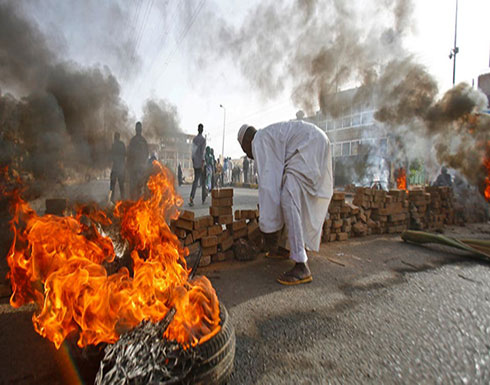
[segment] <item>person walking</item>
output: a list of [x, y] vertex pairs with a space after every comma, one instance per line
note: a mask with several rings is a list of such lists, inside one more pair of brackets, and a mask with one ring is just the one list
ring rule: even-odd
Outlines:
[[128, 147], [127, 164], [129, 172], [130, 194], [131, 199], [136, 200], [141, 197], [145, 180], [149, 154], [147, 141], [142, 135], [142, 126], [141, 122], [137, 122], [135, 127], [136, 135], [131, 140]]
[[204, 204], [207, 195], [206, 190], [206, 185], [204, 180], [205, 176], [205, 162], [206, 140], [202, 134], [203, 132], [203, 124], [198, 124], [198, 134], [193, 138], [192, 149], [192, 159], [194, 171], [194, 178], [191, 190], [190, 198], [189, 202], [189, 206], [194, 206], [194, 199], [199, 179], [201, 181], [202, 193], [202, 203]]
[[124, 199], [124, 190], [125, 168], [126, 149], [124, 143], [120, 139], [120, 133], [115, 131], [114, 136], [114, 141], [112, 145], [111, 151], [112, 165], [110, 177], [110, 201], [115, 204], [115, 188], [117, 182], [119, 184], [120, 196], [120, 200]]
[[243, 162], [243, 167], [244, 183], [246, 184], [248, 183], [249, 165], [249, 161], [247, 156], [245, 156]]

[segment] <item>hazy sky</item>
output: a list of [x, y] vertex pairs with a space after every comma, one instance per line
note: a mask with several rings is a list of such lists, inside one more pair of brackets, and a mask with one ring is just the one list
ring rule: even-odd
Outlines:
[[[238, 157], [241, 153], [236, 137], [237, 129], [245, 122], [259, 128], [274, 122], [293, 118], [298, 108], [291, 102], [291, 91], [287, 84], [282, 91], [270, 98], [261, 93], [242, 75], [235, 60], [225, 53], [220, 57], [209, 53], [214, 41], [200, 41], [201, 36], [206, 36], [223, 20], [239, 29], [243, 23], [250, 23], [250, 13], [261, 1], [187, 0], [130, 0], [65, 2], [52, 0], [27, 0], [24, 4], [26, 14], [40, 26], [41, 30], [49, 35], [52, 43], [67, 57], [84, 64], [107, 65], [117, 77], [121, 85], [123, 97], [135, 119], [141, 118], [143, 104], [150, 97], [164, 99], [177, 107], [183, 132], [195, 133], [199, 122], [203, 123], [211, 145], [217, 154], [221, 153], [224, 111], [219, 104], [226, 107], [225, 156]], [[403, 39], [404, 48], [413, 54], [416, 60], [424, 65], [437, 81], [441, 93], [452, 86], [452, 62], [448, 57], [454, 42], [455, 0], [415, 0], [409, 31]], [[457, 73], [456, 81], [476, 82], [479, 75], [490, 71], [490, 0], [460, 0], [459, 4]], [[289, 19], [279, 20], [287, 28]], [[264, 56], [271, 54], [265, 49]]]

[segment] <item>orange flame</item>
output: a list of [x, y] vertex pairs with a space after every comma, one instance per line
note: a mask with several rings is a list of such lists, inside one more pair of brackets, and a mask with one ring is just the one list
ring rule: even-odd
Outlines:
[[485, 186], [484, 192], [484, 196], [487, 202], [490, 202], [490, 157], [486, 157], [484, 160], [483, 164], [487, 171], [487, 175], [485, 178], [485, 183], [484, 188]]
[[407, 190], [407, 187], [406, 172], [404, 168], [399, 168], [397, 171], [396, 175], [397, 175], [396, 181], [397, 183], [397, 189]]
[[189, 272], [184, 257], [189, 250], [182, 248], [176, 236], [170, 231], [167, 221], [178, 216], [177, 206], [182, 205], [182, 200], [175, 191], [173, 177], [160, 163], [154, 162], [155, 173], [150, 177], [148, 183], [149, 197], [134, 201], [118, 202], [113, 214], [121, 223], [121, 236], [130, 244], [134, 274], [124, 267], [116, 273], [109, 275], [103, 264], [112, 262], [115, 258], [114, 246], [110, 238], [100, 233], [98, 224], [108, 224], [112, 221], [101, 211], [94, 211], [88, 214], [93, 224], [87, 225], [81, 213], [75, 216], [61, 217], [52, 215], [38, 216], [20, 196], [18, 192], [12, 194], [14, 215], [11, 223], [14, 239], [7, 258], [10, 269], [9, 276], [13, 291], [10, 303], [17, 308], [27, 303], [36, 303], [39, 309], [33, 316], [34, 327], [38, 333], [54, 342], [58, 349], [69, 333], [79, 332], [78, 346], [82, 347], [103, 342], [112, 343], [117, 341], [121, 333], [134, 327], [143, 320], [160, 321], [173, 306], [176, 310], [175, 316], [165, 333], [166, 338], [181, 343], [184, 347], [201, 343], [215, 335], [220, 329], [219, 304], [215, 291], [206, 277], [198, 277], [189, 282]]

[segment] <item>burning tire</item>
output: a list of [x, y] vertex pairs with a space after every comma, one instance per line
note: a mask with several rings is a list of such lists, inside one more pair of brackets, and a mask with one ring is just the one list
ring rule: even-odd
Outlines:
[[101, 362], [95, 383], [99, 385], [106, 384], [139, 384], [158, 383], [163, 385], [168, 384], [210, 384], [223, 385], [228, 381], [233, 369], [235, 350], [235, 333], [226, 309], [221, 303], [220, 310], [221, 327], [218, 333], [205, 342], [194, 347], [184, 349], [176, 343], [162, 339], [162, 325], [146, 322], [122, 336], [116, 344], [108, 346], [105, 351], [105, 357]]
[[187, 380], [192, 384], [225, 384], [233, 370], [234, 357], [235, 353], [235, 333], [226, 309], [223, 305], [220, 305], [222, 325], [221, 330], [214, 337], [202, 344], [197, 346], [198, 353], [204, 360], [194, 369]]

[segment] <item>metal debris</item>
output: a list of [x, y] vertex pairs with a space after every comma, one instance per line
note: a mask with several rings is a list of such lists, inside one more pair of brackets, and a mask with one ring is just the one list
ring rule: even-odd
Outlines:
[[186, 378], [195, 366], [200, 364], [202, 359], [194, 348], [190, 347], [186, 349], [174, 341], [169, 341], [163, 338], [163, 334], [174, 315], [168, 314], [163, 320], [156, 324], [149, 321], [144, 321], [135, 328], [123, 335], [115, 344], [106, 346], [105, 355], [101, 362], [95, 381], [95, 385], [158, 384], [166, 385], [180, 383], [184, 384], [189, 383]]

